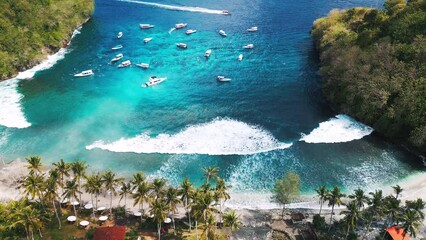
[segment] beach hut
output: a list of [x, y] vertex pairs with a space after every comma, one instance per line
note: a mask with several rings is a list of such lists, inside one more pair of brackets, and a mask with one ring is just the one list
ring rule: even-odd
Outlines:
[[392, 238], [394, 240], [408, 240], [410, 239], [408, 235], [407, 237], [406, 234], [402, 228], [398, 226], [394, 226], [387, 228], [386, 231]]
[[94, 236], [93, 240], [124, 240], [125, 238], [126, 227], [124, 226], [114, 226], [112, 227], [106, 227], [96, 228], [95, 233], [94, 231]]

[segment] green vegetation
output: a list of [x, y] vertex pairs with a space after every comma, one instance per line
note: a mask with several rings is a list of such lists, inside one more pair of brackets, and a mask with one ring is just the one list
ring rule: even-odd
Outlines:
[[[142, 172], [136, 172], [128, 182], [110, 170], [100, 173], [88, 173], [89, 166], [83, 161], [79, 160], [68, 164], [62, 160], [52, 164], [51, 169], [46, 172], [42, 163], [40, 157], [28, 157], [27, 162], [28, 175], [18, 180], [18, 188], [22, 190], [22, 199], [0, 204], [0, 239], [90, 239], [94, 232], [93, 228], [97, 227], [97, 214], [109, 214], [109, 221], [113, 223], [117, 221], [126, 222], [128, 230], [127, 237], [134, 240], [143, 233], [157, 233], [157, 239], [161, 239], [162, 235], [167, 239], [225, 239], [227, 235], [238, 229], [241, 223], [237, 214], [233, 211], [223, 214], [223, 203], [230, 198], [228, 192], [229, 187], [218, 175], [219, 167], [211, 167], [203, 169], [206, 182], [197, 189], [186, 177], [179, 187], [169, 186], [167, 180], [158, 178], [148, 181]], [[98, 207], [98, 196], [102, 194], [109, 194], [109, 209], [103, 213], [95, 212]], [[133, 206], [139, 205], [140, 219], [130, 215], [126, 207], [127, 197], [133, 198]], [[175, 220], [178, 206], [183, 206], [187, 213], [187, 218]], [[172, 226], [169, 233], [162, 231], [163, 224], [167, 217], [172, 218]], [[124, 206], [113, 206], [112, 199], [115, 194], [120, 196], [120, 202], [124, 197]], [[82, 229], [77, 227], [82, 219], [91, 222], [89, 229]], [[93, 208], [89, 211], [82, 206], [84, 202], [89, 195]], [[77, 216], [76, 224], [69, 224], [66, 219], [70, 215]], [[221, 221], [223, 216], [224, 229], [219, 229], [217, 219]], [[79, 206], [69, 203], [75, 201], [80, 202]], [[194, 226], [190, 219], [195, 221], [195, 231], [193, 231]], [[68, 199], [66, 205], [61, 201]], [[144, 203], [148, 205], [144, 209]]]
[[[320, 240], [321, 239], [373, 239], [375, 234], [380, 233], [375, 239], [382, 239], [385, 234], [384, 229], [396, 225], [402, 228], [406, 234], [415, 237], [417, 228], [425, 218], [423, 211], [426, 203], [420, 198], [413, 201], [405, 201], [405, 205], [402, 205], [399, 197], [403, 189], [396, 185], [394, 188], [395, 195], [383, 196], [382, 190], [377, 190], [366, 195], [362, 189], [356, 189], [353, 194], [349, 195], [347, 199], [342, 199], [344, 196], [336, 185], [332, 190], [325, 189], [317, 192], [317, 196], [321, 199], [328, 201], [330, 206], [339, 203], [345, 205], [347, 208], [339, 213], [345, 216], [340, 221], [330, 222], [328, 227], [324, 217], [319, 214], [314, 215], [313, 220], [313, 226]], [[371, 225], [374, 225], [376, 229], [380, 229], [380, 232], [371, 232]], [[317, 189], [322, 189], [325, 187], [321, 186]]]
[[415, 147], [422, 152], [426, 153], [426, 24], [426, 0], [412, 0], [407, 3], [403, 0], [386, 0], [383, 10], [368, 8], [354, 8], [342, 11], [332, 10], [327, 17], [316, 20], [311, 33], [314, 38], [316, 46], [320, 53], [321, 66], [320, 71], [323, 77], [323, 92], [327, 100], [340, 110], [366, 123], [385, 136], [395, 140]]
[[49, 54], [64, 46], [69, 40], [74, 29], [84, 23], [90, 16], [94, 8], [94, 0], [39, 0], [35, 1], [25, 0], [5, 0], [0, 2], [0, 81], [12, 77], [18, 72], [31, 67], [42, 60]]
[[284, 218], [284, 215], [285, 205], [290, 203], [296, 199], [299, 196], [300, 192], [300, 178], [298, 174], [290, 171], [281, 179], [276, 180], [275, 184], [272, 190], [272, 201], [279, 204], [283, 206], [282, 211], [282, 218]]

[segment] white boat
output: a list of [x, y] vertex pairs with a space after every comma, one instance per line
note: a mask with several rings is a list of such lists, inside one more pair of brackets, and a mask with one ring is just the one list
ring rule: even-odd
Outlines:
[[167, 79], [166, 77], [162, 78], [159, 78], [155, 76], [151, 76], [149, 79], [149, 81], [141, 85], [141, 87], [147, 87], [158, 84], [166, 80]]
[[129, 60], [125, 60], [127, 61], [123, 61], [120, 65], [119, 63], [118, 67], [121, 68], [127, 67], [131, 65], [131, 61]]
[[254, 26], [255, 27], [252, 27], [246, 30], [249, 32], [254, 32], [258, 31], [258, 27]]
[[197, 31], [198, 30], [190, 29], [186, 31], [186, 34], [189, 35], [193, 33], [196, 33]]
[[187, 44], [183, 43], [179, 43], [175, 45], [177, 46], [177, 47], [185, 49], [187, 48]]
[[253, 44], [249, 44], [242, 47], [245, 49], [253, 49], [254, 47], [254, 45]]
[[242, 61], [243, 57], [243, 54], [240, 54], [238, 57], [238, 61]]
[[143, 29], [149, 29], [155, 27], [155, 25], [147, 24], [139, 24], [140, 28]]
[[210, 49], [205, 52], [205, 57], [209, 57], [211, 54], [212, 50]]
[[221, 82], [229, 82], [232, 80], [229, 78], [224, 77], [226, 76], [217, 76], [217, 80]]
[[120, 39], [123, 35], [122, 31], [121, 33], [120, 31], [117, 36], [118, 39]]
[[137, 66], [142, 68], [147, 69], [149, 68], [149, 64], [145, 63], [139, 63], [141, 64], [136, 64]]
[[113, 47], [112, 50], [117, 50], [123, 48], [123, 46], [121, 45], [117, 45]]
[[226, 37], [227, 35], [224, 30], [219, 30], [219, 34], [222, 36]]
[[179, 24], [175, 24], [175, 29], [180, 29], [185, 27], [188, 25], [185, 23], [177, 23]]
[[86, 70], [84, 71], [83, 71], [80, 73], [74, 75], [74, 77], [84, 77], [94, 75], [93, 71], [91, 70]]
[[154, 38], [145, 38], [144, 41], [144, 43], [147, 43], [153, 39]]
[[227, 10], [222, 10], [222, 14], [225, 15], [230, 15], [231, 13]]
[[111, 62], [116, 62], [123, 58], [123, 54], [119, 53], [121, 54], [117, 54], [116, 57], [111, 60]]

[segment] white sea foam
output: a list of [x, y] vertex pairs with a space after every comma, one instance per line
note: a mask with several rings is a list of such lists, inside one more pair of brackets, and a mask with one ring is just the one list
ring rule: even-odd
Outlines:
[[180, 6], [169, 5], [156, 3], [150, 2], [141, 1], [131, 0], [120, 0], [118, 1], [134, 3], [151, 6], [157, 7], [170, 10], [182, 11], [195, 12], [212, 14], [216, 14], [225, 15], [222, 10], [216, 10], [198, 7]]
[[163, 134], [153, 137], [146, 134], [142, 134], [132, 138], [127, 139], [123, 138], [117, 141], [110, 143], [105, 143], [103, 140], [97, 141], [86, 147], [89, 150], [96, 148], [117, 152], [154, 153], [179, 154], [197, 154], [220, 155], [241, 155], [252, 154], [274, 150], [288, 148], [291, 144], [280, 142], [276, 139], [268, 132], [256, 126], [246, 124], [246, 123], [230, 119], [219, 119], [219, 118], [207, 123], [190, 126], [175, 135]]
[[308, 134], [302, 134], [300, 141], [304, 141], [308, 143], [331, 143], [348, 142], [354, 140], [360, 139], [372, 133], [373, 132], [373, 128], [358, 122], [346, 115], [341, 114], [334, 117], [325, 122], [320, 123], [318, 127]]
[[0, 125], [12, 128], [25, 128], [31, 126], [31, 125], [26, 119], [23, 113], [21, 108], [20, 101], [23, 96], [16, 89], [18, 85], [18, 80], [13, 79], [1, 82], [0, 83]]

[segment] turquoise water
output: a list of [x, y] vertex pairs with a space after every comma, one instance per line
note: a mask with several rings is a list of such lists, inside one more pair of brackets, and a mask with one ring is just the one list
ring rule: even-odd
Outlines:
[[[160, 3], [175, 6], [195, 6], [216, 10], [227, 9], [233, 12], [231, 16], [185, 11], [177, 11], [130, 2], [105, 0], [97, 1], [94, 16], [73, 40], [65, 57], [49, 69], [37, 72], [32, 79], [22, 80], [6, 92], [22, 96], [17, 107], [31, 126], [19, 128], [0, 126], [0, 154], [3, 159], [14, 159], [32, 155], [41, 155], [46, 164], [63, 158], [68, 161], [83, 159], [95, 169], [112, 169], [127, 176], [139, 169], [151, 176], [164, 177], [175, 183], [188, 176], [195, 182], [199, 182], [201, 177], [200, 167], [214, 165], [220, 166], [222, 176], [231, 183], [235, 192], [249, 192], [269, 189], [275, 180], [288, 170], [297, 171], [301, 176], [304, 191], [308, 192], [320, 184], [337, 185], [350, 189], [359, 186], [371, 188], [391, 182], [415, 172], [424, 170], [421, 161], [400, 148], [370, 133], [371, 129], [331, 110], [321, 96], [317, 57], [314, 51], [309, 31], [315, 19], [325, 15], [333, 8], [346, 8], [356, 6], [380, 6], [382, 1], [290, 1], [254, 0], [200, 2], [196, 1], [165, 1]], [[132, 60], [133, 66], [120, 69], [108, 62], [118, 53], [124, 53], [124, 60]], [[153, 75], [169, 78], [164, 82], [150, 88], [139, 87]], [[74, 78], [73, 74], [92, 68], [96, 75], [84, 78]], [[224, 75], [233, 79], [229, 84], [216, 82], [216, 75]], [[189, 23], [185, 29], [170, 31], [175, 23]], [[133, 65], [142, 61], [152, 66], [146, 71]], [[15, 112], [0, 111], [4, 118], [18, 118]], [[11, 97], [0, 97], [0, 107], [7, 107]], [[143, 30], [138, 27], [140, 23], [154, 24], [155, 28]], [[180, 50], [174, 45], [180, 42], [188, 43], [188, 49]], [[241, 47], [252, 42], [256, 48], [246, 51]], [[245, 29], [258, 25], [259, 32], [249, 33]], [[212, 56], [206, 60], [203, 52], [212, 48]], [[187, 29], [197, 29], [197, 34], [185, 35]], [[222, 28], [228, 35], [225, 39], [217, 33]], [[117, 43], [124, 46], [121, 50], [111, 51]], [[143, 44], [145, 37], [154, 37], [151, 42]], [[244, 54], [243, 62], [236, 61], [239, 54]], [[119, 31], [123, 32], [122, 40], [115, 37]], [[4, 83], [0, 88], [6, 94]]]

